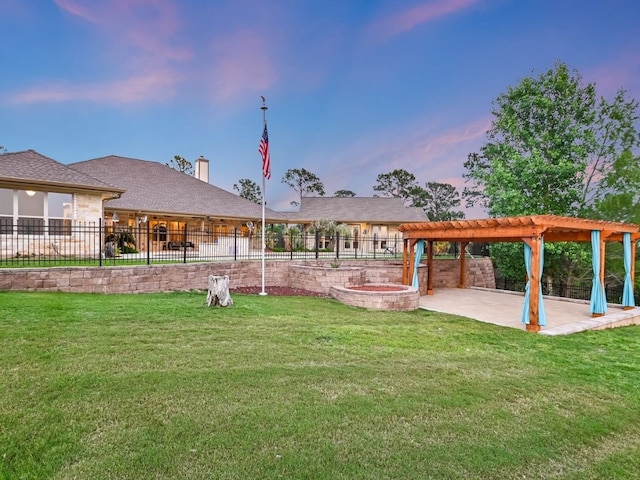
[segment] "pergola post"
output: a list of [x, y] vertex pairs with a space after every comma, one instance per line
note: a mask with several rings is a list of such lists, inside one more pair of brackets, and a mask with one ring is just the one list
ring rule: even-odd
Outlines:
[[636, 238], [632, 238], [635, 236], [632, 236], [631, 247], [631, 268], [630, 272], [631, 278], [631, 282], [632, 286], [635, 285], [635, 267], [636, 245]]
[[411, 285], [414, 273], [415, 265], [415, 251], [414, 251], [417, 240], [411, 239], [409, 242], [409, 260], [407, 265], [408, 269], [408, 273], [406, 281], [406, 285]]
[[607, 236], [605, 232], [601, 232], [600, 247], [600, 280], [601, 284], [605, 289], [605, 268], [606, 246], [606, 240]]
[[433, 240], [429, 240], [428, 243], [427, 271], [428, 278], [427, 281], [427, 295], [433, 295], [433, 244], [434, 244]]
[[403, 245], [402, 274], [402, 285], [409, 285], [409, 257], [408, 259], [409, 251], [409, 246], [410, 240], [405, 238], [403, 241]]
[[466, 248], [469, 242], [460, 242], [460, 265], [459, 284], [459, 288], [466, 289]]
[[539, 302], [541, 281], [540, 262], [541, 251], [540, 246], [541, 242], [539, 237], [533, 237], [525, 240], [531, 248], [531, 276], [529, 280], [530, 284], [529, 315], [529, 319], [530, 323], [526, 325], [526, 330], [532, 332], [537, 332], [540, 330], [539, 319]]

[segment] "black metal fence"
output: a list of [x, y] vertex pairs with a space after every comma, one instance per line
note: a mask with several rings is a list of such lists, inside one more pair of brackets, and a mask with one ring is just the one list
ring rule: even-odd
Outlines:
[[[585, 284], [569, 285], [562, 283], [553, 283], [541, 282], [543, 296], [547, 295], [573, 299], [588, 300], [591, 298], [591, 284]], [[501, 278], [496, 278], [496, 288], [498, 289], [511, 291], [524, 292], [526, 283], [523, 281]], [[605, 292], [608, 303], [618, 304], [622, 304], [623, 289], [623, 285], [611, 285], [605, 284]], [[635, 299], [640, 299], [640, 290], [635, 290], [634, 295]]]
[[[263, 257], [261, 229], [247, 230], [224, 225], [197, 228], [190, 226], [172, 229], [161, 223], [154, 224], [144, 223], [135, 227], [101, 223], [73, 226], [68, 223], [64, 228], [42, 228], [27, 230], [16, 225], [4, 225], [0, 232], [0, 267], [13, 267], [66, 266], [77, 265], [90, 266], [210, 261], [258, 260]], [[265, 260], [362, 259], [402, 259], [404, 245], [400, 234], [385, 237], [377, 235], [342, 236], [338, 234], [300, 233], [296, 228], [289, 231], [270, 227], [265, 232]], [[468, 256], [481, 256], [487, 253], [485, 244], [471, 244], [461, 253], [458, 243], [434, 242], [434, 255], [446, 258], [457, 258], [462, 253]]]
[[[231, 227], [222, 227], [212, 231], [187, 227], [170, 229], [163, 225], [143, 224], [137, 227], [118, 227], [96, 224], [79, 226], [68, 226], [63, 230], [39, 229], [28, 231], [7, 225], [0, 232], [0, 267], [79, 265], [147, 264], [158, 263], [262, 259], [262, 232], [242, 230]], [[383, 238], [361, 236], [356, 238], [342, 238], [338, 235], [306, 234], [294, 233], [288, 234], [267, 230], [265, 237], [265, 258], [270, 260], [287, 259], [389, 258], [398, 259], [402, 258], [403, 241], [398, 236]]]

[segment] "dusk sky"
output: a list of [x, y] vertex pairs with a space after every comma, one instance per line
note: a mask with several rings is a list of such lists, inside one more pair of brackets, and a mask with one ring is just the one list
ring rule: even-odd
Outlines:
[[[492, 100], [527, 75], [543, 73], [559, 60], [581, 73], [585, 82], [595, 82], [599, 94], [609, 98], [621, 87], [640, 100], [640, 0], [271, 0], [0, 0], [2, 27], [0, 31], [0, 143], [10, 151], [31, 149], [66, 164], [112, 154], [167, 163], [176, 153], [193, 162], [200, 154], [210, 160], [210, 182], [229, 191], [243, 177], [261, 184], [261, 160], [257, 150], [262, 131], [261, 94], [266, 97], [273, 177], [265, 183], [268, 207], [287, 211], [297, 195], [280, 181], [288, 168], [305, 168], [319, 176], [329, 197], [338, 189], [349, 189], [361, 196], [373, 196], [377, 175], [401, 168], [415, 174], [421, 185], [428, 181], [450, 182], [463, 190], [463, 165], [469, 152], [478, 151], [490, 126]], [[468, 217], [483, 217], [482, 212], [470, 211]]]

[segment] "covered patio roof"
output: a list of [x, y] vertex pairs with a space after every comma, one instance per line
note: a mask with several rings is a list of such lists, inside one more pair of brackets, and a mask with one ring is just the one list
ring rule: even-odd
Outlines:
[[[433, 294], [433, 250], [432, 245], [434, 241], [451, 241], [460, 242], [462, 253], [469, 242], [525, 242], [531, 249], [532, 256], [530, 280], [531, 290], [529, 310], [530, 322], [526, 330], [539, 331], [538, 318], [538, 299], [540, 288], [541, 269], [540, 265], [542, 239], [546, 242], [592, 242], [592, 232], [599, 232], [600, 281], [604, 283], [605, 242], [622, 242], [625, 234], [629, 234], [631, 239], [631, 280], [633, 281], [635, 270], [635, 245], [640, 236], [640, 225], [551, 215], [536, 215], [530, 216], [494, 218], [475, 220], [463, 220], [411, 223], [401, 224], [398, 229], [403, 233], [404, 248], [403, 267], [403, 284], [409, 284], [415, 268], [415, 245], [420, 240], [428, 241], [428, 277], [427, 294]], [[460, 256], [460, 288], [466, 288], [465, 267], [465, 256]]]

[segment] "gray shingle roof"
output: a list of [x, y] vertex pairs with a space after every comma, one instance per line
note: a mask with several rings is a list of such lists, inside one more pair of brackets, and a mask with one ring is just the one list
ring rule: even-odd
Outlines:
[[71, 190], [81, 190], [86, 189], [118, 193], [122, 190], [111, 185], [40, 154], [32, 149], [18, 152], [11, 152], [0, 155], [0, 180], [16, 184], [22, 183], [49, 186], [67, 187]]
[[[213, 185], [154, 161], [148, 161], [117, 156], [113, 155], [71, 164], [70, 167], [82, 173], [88, 174], [126, 190], [119, 199], [109, 200], [105, 205], [109, 207], [146, 212], [153, 212], [177, 215], [207, 215], [225, 218], [260, 219], [262, 215], [262, 206]], [[265, 217], [270, 220], [282, 219], [282, 215], [266, 208]]]
[[303, 197], [301, 204], [300, 211], [287, 214], [291, 221], [308, 222], [323, 219], [328, 219], [345, 223], [351, 222], [386, 223], [422, 222], [428, 220], [427, 216], [423, 209], [416, 207], [405, 207], [401, 198], [378, 197]]

